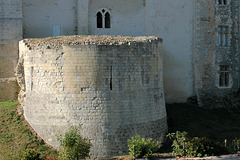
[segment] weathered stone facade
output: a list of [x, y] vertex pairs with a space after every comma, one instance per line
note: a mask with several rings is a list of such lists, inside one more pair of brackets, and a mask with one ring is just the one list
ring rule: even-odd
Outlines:
[[[82, 35], [110, 35], [133, 36], [141, 36], [145, 35], [161, 37], [164, 41], [163, 45], [164, 59], [164, 85], [165, 99], [167, 103], [173, 103], [186, 102], [188, 98], [194, 95], [193, 80], [192, 55], [192, 38], [193, 26], [194, 0], [138, 0], [56, 0], [52, 1], [40, 0], [23, 0], [23, 28], [24, 38], [41, 38], [55, 36], [55, 31], [59, 33], [59, 35], [71, 35], [75, 34]], [[96, 13], [102, 9], [104, 9], [110, 13], [110, 28], [97, 28]]]
[[[186, 0], [152, 0], [148, 1], [124, 0], [120, 1], [116, 0], [72, 0], [66, 1], [62, 0], [50, 1], [41, 0], [37, 1], [33, 0], [1, 0], [1, 35], [1, 65], [0, 70], [2, 78], [14, 77], [14, 69], [16, 65], [17, 46], [16, 42], [22, 38], [22, 27], [24, 38], [36, 38], [60, 35], [64, 35], [83, 34], [136, 36], [145, 35], [154, 35], [164, 39], [163, 49], [164, 55], [164, 82], [165, 98], [166, 103], [186, 102], [188, 97], [197, 95], [200, 104], [206, 101], [204, 97], [225, 95], [227, 93], [239, 88], [239, 56], [238, 52], [239, 28], [239, 0], [229, 0], [225, 1], [217, 0], [196, 0], [192, 1]], [[102, 8], [106, 10], [110, 13], [110, 28], [97, 28], [96, 13]], [[219, 87], [219, 71], [223, 66], [227, 66], [230, 74], [228, 87]], [[219, 47], [218, 44], [218, 26], [228, 30], [228, 45]], [[3, 94], [7, 97], [12, 94], [16, 96], [15, 92]], [[7, 84], [2, 84], [6, 91]]]
[[[126, 154], [128, 152], [127, 145], [127, 139], [138, 134], [144, 137], [149, 137], [160, 140], [167, 129], [165, 103], [163, 89], [163, 76], [162, 41], [155, 37], [138, 37], [90, 36], [71, 36], [69, 37], [63, 37], [40, 39], [27, 39], [20, 42], [20, 62], [18, 67], [21, 74], [18, 76], [22, 87], [22, 93], [25, 94], [23, 103], [24, 115], [26, 119], [36, 132], [49, 144], [56, 147], [58, 145], [56, 138], [59, 131], [64, 132], [71, 126], [80, 126], [82, 135], [90, 140], [93, 145], [91, 149], [91, 158], [104, 158], [116, 155]], [[20, 77], [25, 77], [23, 81]]]
[[[164, 83], [166, 102], [171, 103], [182, 102], [186, 102], [188, 97], [197, 95], [200, 105], [207, 100], [203, 97], [216, 96], [220, 98], [213, 98], [221, 100], [224, 95], [239, 88], [239, 51], [238, 47], [239, 35], [239, 0], [229, 0], [225, 1], [217, 0], [196, 0], [192, 1], [186, 0], [177, 1], [173, 0], [165, 0], [161, 1], [155, 0], [146, 1], [124, 0], [120, 1], [114, 0], [71, 0], [66, 2], [61, 0], [51, 1], [47, 2], [43, 0], [36, 1], [32, 0], [0, 0], [1, 8], [0, 14], [1, 24], [1, 54], [0, 77], [6, 79], [1, 80], [2, 90], [8, 91], [8, 82], [7, 78], [14, 77], [14, 68], [16, 67], [17, 53], [17, 41], [22, 38], [22, 27], [24, 37], [35, 38], [57, 35], [88, 34], [96, 34], [127, 35], [131, 36], [146, 35], [154, 35], [162, 38], [166, 41], [163, 46], [164, 56]], [[111, 16], [111, 27], [107, 29], [101, 28], [97, 28], [96, 13], [102, 8], [107, 9]], [[218, 28], [227, 29], [227, 46], [218, 46]], [[229, 73], [229, 79], [226, 86], [222, 87], [219, 81], [219, 71], [225, 66]], [[10, 93], [2, 92], [6, 98], [0, 98], [1, 101], [16, 97], [16, 91]]]
[[[198, 99], [200, 105], [203, 105], [215, 107], [221, 105], [227, 107], [231, 107], [231, 98], [230, 94], [238, 89], [239, 89], [239, 29], [239, 0], [230, 0], [226, 1], [226, 4], [219, 4], [219, 1], [210, 1], [198, 0], [196, 3], [195, 17], [194, 22], [195, 22], [194, 59], [193, 63], [195, 76], [195, 91], [197, 95]], [[223, 65], [226, 70], [222, 70], [221, 68]], [[221, 77], [222, 72], [224, 77]], [[224, 29], [227, 31], [220, 31]]]
[[16, 67], [18, 58], [18, 41], [22, 39], [22, 0], [0, 0], [0, 101], [5, 101], [10, 100], [17, 99], [18, 85], [16, 81], [15, 75], [14, 71]]

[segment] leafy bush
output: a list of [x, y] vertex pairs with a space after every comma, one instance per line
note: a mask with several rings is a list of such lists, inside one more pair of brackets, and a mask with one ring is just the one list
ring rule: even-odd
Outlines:
[[40, 155], [36, 150], [32, 149], [27, 149], [24, 151], [19, 152], [19, 158], [22, 160], [41, 160]]
[[186, 152], [185, 149], [185, 145], [188, 140], [189, 142], [189, 137], [186, 135], [189, 133], [185, 132], [181, 132], [177, 131], [176, 133], [170, 133], [166, 136], [169, 137], [172, 141], [173, 139], [173, 143], [172, 145], [173, 149], [173, 153], [177, 156], [185, 156]]
[[158, 150], [161, 146], [160, 147], [160, 142], [158, 142], [152, 141], [152, 138], [147, 139], [143, 138], [142, 138], [138, 135], [136, 135], [134, 139], [132, 136], [132, 138], [128, 140], [128, 143], [129, 153], [132, 159], [133, 158], [139, 158], [143, 157], [147, 158], [151, 157], [153, 153]]
[[239, 152], [240, 150], [240, 139], [235, 138], [232, 143], [233, 144], [233, 148], [235, 152]]
[[199, 138], [197, 137], [196, 137], [192, 139], [186, 143], [186, 155], [190, 157], [198, 157], [214, 155], [214, 144], [208, 139], [204, 137]]
[[72, 127], [64, 136], [62, 135], [59, 136], [58, 139], [60, 142], [60, 158], [65, 160], [67, 159], [71, 160], [75, 160], [84, 159], [89, 156], [90, 149], [91, 145], [89, 141], [88, 140], [83, 138], [78, 134], [78, 130], [76, 127]]
[[173, 140], [173, 144], [172, 145], [173, 149], [173, 153], [177, 156], [197, 157], [208, 156], [216, 155], [220, 154], [227, 153], [226, 147], [225, 149], [224, 146], [217, 142], [213, 142], [208, 139], [209, 138], [204, 137], [198, 138], [199, 137], [191, 138], [189, 137], [187, 132], [181, 132], [177, 131], [176, 133], [171, 133], [166, 136]]

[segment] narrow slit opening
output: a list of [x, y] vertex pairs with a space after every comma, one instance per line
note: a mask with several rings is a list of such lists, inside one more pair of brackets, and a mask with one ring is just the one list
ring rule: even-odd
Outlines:
[[105, 28], [110, 28], [110, 14], [107, 12], [105, 15]]
[[109, 85], [111, 91], [112, 89], [112, 65], [110, 68], [110, 84]]

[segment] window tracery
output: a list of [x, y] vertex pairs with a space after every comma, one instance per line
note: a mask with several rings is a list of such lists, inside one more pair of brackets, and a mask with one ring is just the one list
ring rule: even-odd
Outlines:
[[104, 8], [103, 8], [99, 10], [96, 15], [97, 24], [97, 28], [111, 28], [111, 15], [109, 11], [110, 10], [108, 10]]

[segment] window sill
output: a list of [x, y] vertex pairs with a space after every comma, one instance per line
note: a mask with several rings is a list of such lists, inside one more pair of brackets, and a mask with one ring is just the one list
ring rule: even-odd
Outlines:
[[227, 3], [226, 5], [222, 4], [217, 4], [217, 7], [222, 8], [229, 7], [229, 5]]
[[229, 86], [217, 86], [217, 88], [222, 89], [231, 89], [233, 87]]
[[96, 29], [100, 30], [107, 29], [105, 30], [110, 30], [112, 28], [96, 28]]
[[229, 49], [230, 49], [230, 48], [229, 44], [228, 46], [221, 46], [217, 45], [218, 48]]

